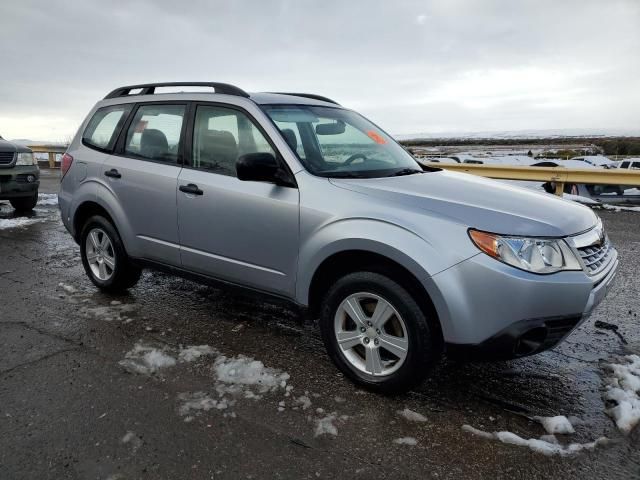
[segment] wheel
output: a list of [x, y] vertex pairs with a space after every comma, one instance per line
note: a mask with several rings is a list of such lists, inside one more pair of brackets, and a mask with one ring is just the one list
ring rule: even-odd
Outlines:
[[36, 191], [32, 196], [26, 197], [22, 197], [10, 199], [10, 203], [16, 211], [23, 212], [28, 212], [34, 209], [37, 203], [38, 199], [38, 192]]
[[110, 221], [101, 216], [92, 216], [85, 224], [82, 230], [80, 239], [81, 257], [85, 271], [93, 283], [102, 290], [115, 293], [124, 291], [134, 286], [141, 276], [141, 269], [133, 265], [127, 255], [119, 235]]
[[387, 394], [401, 393], [420, 383], [428, 374], [430, 369], [441, 357], [442, 343], [438, 335], [433, 333], [425, 314], [409, 292], [395, 281], [381, 274], [370, 272], [357, 272], [341, 277], [326, 294], [321, 308], [320, 327], [323, 340], [329, 356], [339, 369], [354, 382], [370, 390]]

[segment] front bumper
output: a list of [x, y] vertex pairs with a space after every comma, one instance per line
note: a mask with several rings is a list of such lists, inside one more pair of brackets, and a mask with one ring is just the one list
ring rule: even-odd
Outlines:
[[40, 170], [35, 164], [34, 166], [15, 166], [11, 168], [4, 169], [0, 169], [0, 200], [5, 200], [22, 197], [30, 196], [37, 192], [39, 187]]
[[550, 275], [536, 275], [516, 269], [495, 260], [482, 253], [433, 277], [434, 284], [437, 288], [437, 295], [432, 295], [441, 323], [448, 355], [473, 359], [499, 359], [516, 358], [541, 352], [558, 344], [582, 322], [605, 297], [613, 282], [618, 268], [617, 252], [613, 249], [611, 253], [611, 260], [606, 269], [594, 278], [581, 271], [561, 272]]

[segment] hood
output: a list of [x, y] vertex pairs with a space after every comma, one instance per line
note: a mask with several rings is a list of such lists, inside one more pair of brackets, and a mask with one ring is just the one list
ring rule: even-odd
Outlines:
[[594, 212], [589, 208], [555, 196], [468, 174], [443, 171], [412, 175], [369, 179], [331, 179], [333, 185], [374, 197], [383, 202], [400, 204], [410, 208], [425, 210], [450, 219], [469, 227], [494, 233], [527, 236], [559, 237], [571, 235], [587, 230], [595, 225], [597, 218]]
[[0, 151], [3, 152], [8, 152], [6, 151], [12, 152], [27, 153], [32, 151], [28, 148], [17, 144], [12, 143], [0, 138]]

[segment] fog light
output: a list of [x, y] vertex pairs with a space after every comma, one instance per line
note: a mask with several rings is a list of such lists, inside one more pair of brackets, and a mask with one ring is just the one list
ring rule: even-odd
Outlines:
[[33, 183], [36, 179], [37, 178], [33, 175], [28, 175], [27, 178], [27, 182], [29, 183]]

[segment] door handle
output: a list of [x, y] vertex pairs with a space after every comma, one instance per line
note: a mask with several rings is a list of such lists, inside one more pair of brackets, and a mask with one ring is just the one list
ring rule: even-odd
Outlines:
[[111, 170], [106, 171], [105, 170], [104, 175], [111, 178], [120, 178], [123, 176], [115, 169], [111, 169]]
[[179, 190], [185, 193], [195, 195], [203, 195], [203, 191], [196, 185], [194, 184], [190, 184], [186, 185], [180, 185]]

